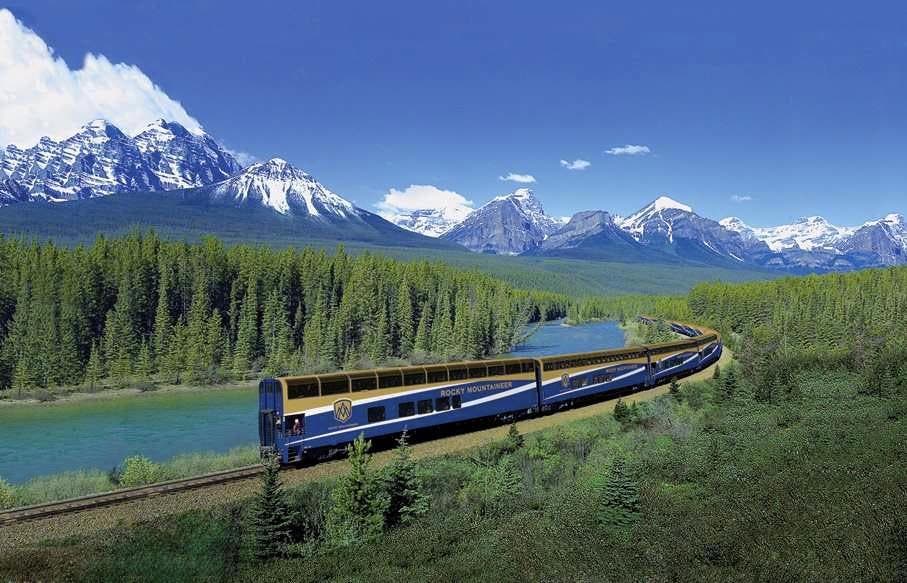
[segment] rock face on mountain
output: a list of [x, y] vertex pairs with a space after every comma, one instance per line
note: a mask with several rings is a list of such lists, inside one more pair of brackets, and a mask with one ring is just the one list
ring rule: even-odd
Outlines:
[[620, 227], [642, 245], [690, 260], [712, 262], [718, 259], [739, 263], [745, 263], [751, 255], [767, 249], [762, 241], [746, 240], [737, 232], [725, 227], [716, 221], [699, 216], [687, 205], [678, 202], [666, 196], [661, 196], [621, 222]]
[[104, 120], [95, 120], [83, 126], [74, 136], [58, 142], [46, 137], [30, 149], [8, 145], [0, 162], [0, 169], [15, 186], [7, 184], [3, 191], [24, 191], [26, 195], [13, 197], [0, 194], [0, 204], [43, 200], [54, 202], [91, 198], [121, 192], [148, 192], [202, 186], [222, 180], [239, 171], [241, 167], [231, 155], [206, 134], [193, 134], [178, 124], [161, 120], [154, 122], [133, 138]]
[[508, 255], [520, 254], [536, 247], [550, 235], [559, 229], [561, 225], [557, 220], [545, 214], [541, 204], [530, 189], [520, 188], [509, 194], [497, 197], [472, 213], [463, 221], [442, 235], [443, 239], [459, 244], [475, 252]]
[[527, 254], [622, 261], [658, 260], [663, 261], [671, 259], [658, 252], [650, 251], [617, 225], [609, 213], [597, 210], [579, 212], [572, 216], [567, 224], [544, 240], [538, 247], [527, 252]]
[[902, 214], [890, 214], [881, 220], [868, 222], [853, 231], [851, 235], [840, 242], [838, 248], [842, 253], [849, 254], [859, 253], [866, 254], [876, 257], [879, 264], [884, 265], [896, 265], [907, 264], [907, 222]]
[[722, 219], [721, 224], [727, 228], [739, 232], [744, 239], [750, 241], [762, 241], [769, 247], [770, 252], [753, 253], [751, 258], [753, 262], [766, 267], [804, 271], [832, 271], [857, 269], [866, 267], [907, 264], [907, 226], [902, 215], [891, 214], [882, 219], [865, 223], [859, 227], [842, 227], [833, 225], [820, 216], [805, 217], [792, 224], [772, 227], [750, 227], [736, 217]]

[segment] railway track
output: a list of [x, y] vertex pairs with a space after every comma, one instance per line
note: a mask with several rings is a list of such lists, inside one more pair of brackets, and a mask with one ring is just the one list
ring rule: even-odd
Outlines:
[[31, 506], [16, 508], [0, 512], [0, 527], [37, 519], [64, 514], [74, 513], [106, 506], [127, 503], [131, 501], [174, 493], [257, 477], [263, 470], [259, 464], [240, 468], [211, 473], [193, 477], [109, 492]]

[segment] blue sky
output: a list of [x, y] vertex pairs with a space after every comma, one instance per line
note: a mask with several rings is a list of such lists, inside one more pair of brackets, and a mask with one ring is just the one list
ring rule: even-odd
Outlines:
[[[551, 215], [598, 207], [626, 215], [664, 192], [715, 219], [734, 214], [755, 225], [775, 224], [819, 213], [838, 224], [854, 224], [895, 211], [907, 213], [907, 9], [903, 3], [767, 2], [749, 3], [707, 2], [285, 2], [148, 2], [31, 0], [6, 6], [75, 70], [88, 52], [137, 67], [221, 142], [260, 159], [278, 155], [305, 169], [341, 195], [370, 210], [391, 189], [426, 184], [456, 192], [479, 204], [520, 184], [499, 180], [510, 173], [533, 175], [533, 188]], [[649, 153], [613, 156], [604, 151], [628, 145], [647, 146]], [[560, 161], [588, 160], [585, 169], [567, 169]]]

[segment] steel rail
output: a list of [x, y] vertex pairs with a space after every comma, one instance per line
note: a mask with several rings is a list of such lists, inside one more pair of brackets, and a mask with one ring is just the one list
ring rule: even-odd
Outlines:
[[230, 482], [258, 477], [264, 469], [259, 464], [235, 469], [216, 472], [144, 486], [122, 489], [58, 501], [0, 511], [0, 527], [6, 526], [30, 520], [34, 520], [64, 514], [80, 512], [111, 505], [120, 504], [155, 496], [185, 491]]

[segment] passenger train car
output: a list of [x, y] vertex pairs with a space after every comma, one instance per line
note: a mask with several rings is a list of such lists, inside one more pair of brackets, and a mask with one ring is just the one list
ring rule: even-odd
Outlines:
[[259, 427], [261, 451], [276, 451], [284, 464], [321, 457], [342, 449], [359, 435], [374, 438], [481, 420], [502, 420], [543, 413], [606, 397], [610, 393], [645, 389], [692, 373], [717, 361], [723, 348], [718, 333], [671, 321], [671, 330], [685, 337], [676, 341], [611, 350], [534, 358], [517, 358], [341, 372], [329, 374], [262, 379], [259, 388]]

